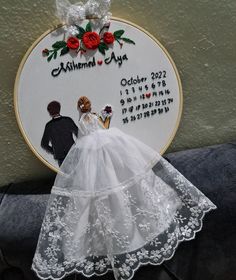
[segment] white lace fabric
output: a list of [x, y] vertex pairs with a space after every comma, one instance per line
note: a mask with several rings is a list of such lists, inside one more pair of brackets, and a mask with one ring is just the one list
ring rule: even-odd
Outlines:
[[[157, 153], [136, 139], [123, 133], [117, 129], [104, 130], [95, 116], [89, 115], [92, 121], [87, 125], [83, 116], [80, 122], [81, 136], [70, 151], [62, 165], [62, 173], [57, 175], [47, 207], [32, 265], [33, 269], [41, 279], [60, 279], [73, 272], [78, 272], [88, 277], [95, 275], [102, 275], [112, 269], [116, 280], [130, 280], [140, 265], [149, 264], [157, 265], [172, 257], [178, 245], [181, 241], [194, 239], [195, 235], [202, 227], [202, 220], [206, 212], [216, 208], [213, 203], [177, 170]], [[151, 168], [155, 165], [155, 173]]]

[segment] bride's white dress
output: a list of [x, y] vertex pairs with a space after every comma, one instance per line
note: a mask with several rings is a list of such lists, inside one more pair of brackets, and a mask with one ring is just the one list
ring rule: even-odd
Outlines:
[[[203, 217], [205, 213], [216, 207], [210, 200], [158, 153], [140, 141], [122, 132], [116, 128], [104, 129], [96, 116], [90, 113], [82, 114], [79, 124], [80, 135], [66, 157], [56, 178], [50, 196], [33, 261], [32, 268], [41, 279], [61, 279], [66, 275], [73, 272], [79, 272], [86, 276], [101, 275], [112, 269], [116, 279], [132, 279], [135, 270], [141, 265], [146, 264], [158, 265], [173, 256], [179, 242], [193, 239], [197, 231], [201, 230]], [[155, 174], [152, 168], [155, 164]]]

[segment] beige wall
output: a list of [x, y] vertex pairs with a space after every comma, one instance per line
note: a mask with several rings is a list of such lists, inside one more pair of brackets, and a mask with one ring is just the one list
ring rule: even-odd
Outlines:
[[[184, 104], [182, 120], [175, 138], [167, 152], [227, 142], [235, 141], [236, 117], [236, 95], [235, 91], [236, 85], [236, 0], [157, 0], [153, 1], [127, 0], [113, 0], [112, 7], [112, 15], [132, 21], [148, 30], [166, 47], [174, 60], [180, 73], [184, 94]], [[54, 14], [54, 0], [48, 0], [34, 1], [30, 0], [0, 0], [0, 101], [0, 182], [0, 186], [8, 183], [46, 176], [52, 172], [37, 159], [28, 148], [21, 135], [16, 123], [13, 104], [13, 89], [15, 76], [22, 57], [31, 44], [45, 31], [58, 22]]]

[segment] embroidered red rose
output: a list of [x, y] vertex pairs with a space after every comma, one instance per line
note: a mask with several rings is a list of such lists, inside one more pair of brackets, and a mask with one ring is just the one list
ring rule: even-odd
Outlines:
[[75, 37], [69, 37], [67, 41], [67, 47], [70, 49], [77, 49], [79, 46], [79, 40]]
[[103, 36], [103, 39], [106, 44], [112, 44], [113, 43], [115, 39], [114, 36], [111, 32], [105, 32]]
[[48, 56], [49, 54], [49, 50], [48, 49], [44, 49], [42, 52], [42, 54]]
[[95, 32], [87, 32], [83, 35], [82, 39], [84, 46], [88, 49], [96, 49], [100, 43], [100, 39], [99, 35]]

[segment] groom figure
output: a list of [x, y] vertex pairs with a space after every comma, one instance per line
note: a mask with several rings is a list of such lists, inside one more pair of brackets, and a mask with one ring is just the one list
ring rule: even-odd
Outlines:
[[58, 162], [59, 166], [61, 165], [64, 159], [69, 151], [71, 147], [74, 144], [73, 133], [77, 138], [78, 134], [78, 128], [74, 122], [70, 117], [62, 116], [60, 115], [60, 111], [61, 107], [60, 103], [56, 101], [53, 101], [48, 104], [47, 109], [52, 119], [46, 124], [43, 136], [41, 142], [41, 147], [49, 153], [51, 153]]

